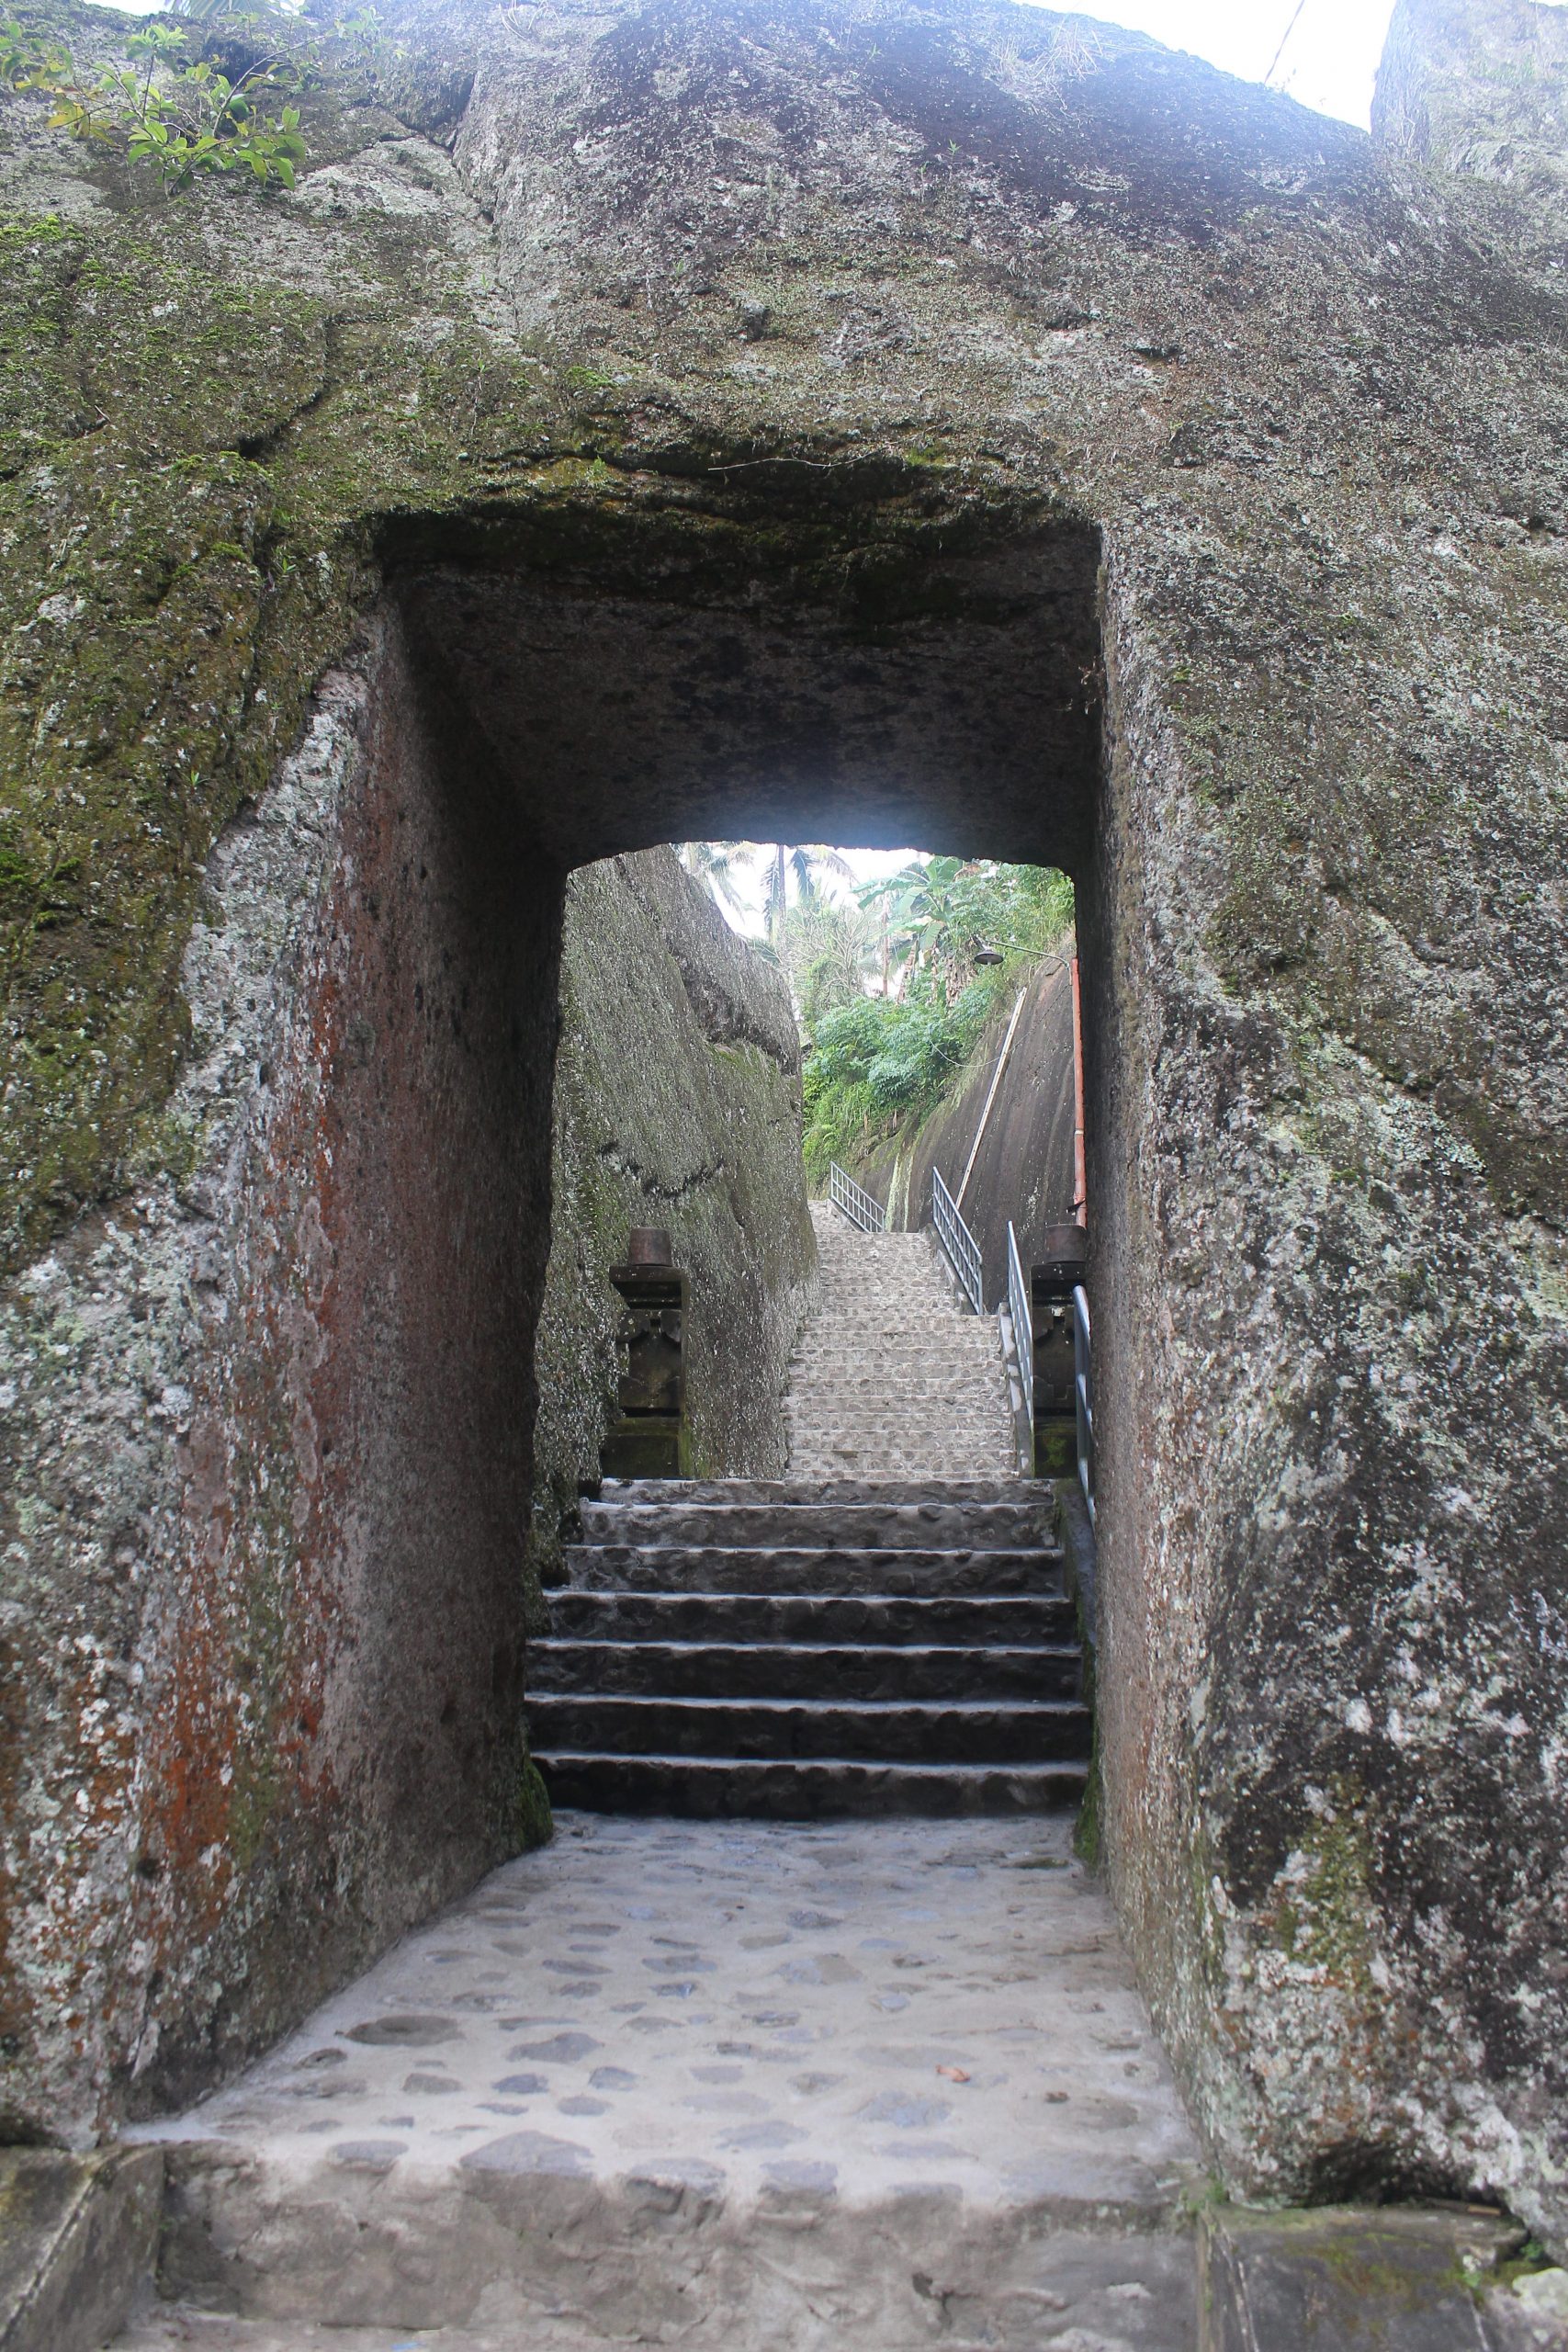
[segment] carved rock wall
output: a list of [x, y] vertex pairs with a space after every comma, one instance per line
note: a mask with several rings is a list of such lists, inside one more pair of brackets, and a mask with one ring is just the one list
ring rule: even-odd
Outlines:
[[571, 876], [566, 899], [556, 1087], [551, 1256], [535, 1351], [540, 1388], [530, 1551], [536, 1572], [548, 1579], [558, 1561], [560, 1530], [575, 1517], [579, 1487], [597, 1480], [601, 1441], [614, 1409], [620, 1300], [607, 1281], [633, 1224], [667, 1227], [692, 1288], [684, 1351], [694, 1476], [766, 1477], [782, 1474], [786, 1450], [782, 1411], [789, 1359], [811, 1290], [816, 1261], [801, 1157], [800, 1049], [785, 981], [731, 932], [706, 889], [667, 848], [587, 866]]
[[516, 1848], [522, 1799], [520, 1570], [526, 1516], [532, 1374], [525, 1347], [543, 1281], [548, 1193], [549, 1040], [533, 1014], [554, 989], [561, 876], [518, 838], [513, 812], [482, 794], [449, 795], [437, 776], [394, 631], [378, 626], [321, 689], [301, 751], [218, 841], [184, 964], [194, 1048], [170, 1116], [200, 1149], [79, 1225], [21, 1280], [9, 1304], [7, 1685], [10, 1694], [8, 2028], [39, 2065], [12, 2123], [80, 2143], [117, 2118], [188, 2097], [266, 2041], [398, 1931]]
[[1388, 150], [1444, 169], [1526, 189], [1539, 205], [1560, 206], [1568, 196], [1568, 22], [1561, 8], [1522, 0], [1399, 0], [1392, 19], [1377, 84], [1373, 130]]

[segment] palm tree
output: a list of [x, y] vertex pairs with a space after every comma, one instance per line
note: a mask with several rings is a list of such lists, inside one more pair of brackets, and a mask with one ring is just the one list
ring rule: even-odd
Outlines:
[[779, 956], [795, 995], [799, 1016], [809, 1030], [824, 1013], [858, 1000], [863, 994], [863, 942], [867, 921], [858, 910], [839, 900], [819, 896], [798, 899], [787, 911], [778, 939]]
[[689, 842], [680, 844], [678, 854], [688, 873], [706, 884], [715, 899], [739, 911], [743, 903], [734, 879], [736, 872], [750, 863], [750, 854], [746, 844], [734, 842]]
[[761, 845], [755, 854], [766, 857], [763, 895], [764, 927], [769, 939], [775, 944], [789, 903], [789, 883], [793, 875], [797, 901], [805, 906], [816, 903], [823, 897], [820, 877], [831, 873], [852, 881], [852, 869], [836, 848], [827, 844], [773, 844]]

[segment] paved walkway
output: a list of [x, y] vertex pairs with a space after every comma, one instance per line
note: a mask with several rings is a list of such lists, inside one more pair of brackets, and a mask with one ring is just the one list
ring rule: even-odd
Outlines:
[[555, 1846], [510, 1864], [418, 1932], [231, 2089], [142, 2135], [165, 2141], [177, 2189], [164, 2275], [196, 2301], [250, 2319], [165, 2312], [122, 2339], [124, 2352], [168, 2348], [480, 2352], [637, 2342], [706, 2348], [1051, 2345], [1062, 2352], [1190, 2352], [1195, 2332], [1182, 2193], [1200, 2175], [1197, 2151], [1101, 1894], [1070, 1857], [1064, 1821], [857, 1821], [820, 1826], [645, 1821], [563, 1814]]

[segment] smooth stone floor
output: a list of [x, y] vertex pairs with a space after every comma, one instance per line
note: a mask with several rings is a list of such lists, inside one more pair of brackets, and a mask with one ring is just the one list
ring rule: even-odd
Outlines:
[[[1182, 2339], [1149, 2327], [1135, 2301], [1158, 2300], [1162, 2262], [1191, 2263], [1178, 2209], [1201, 2170], [1199, 2154], [1102, 1894], [1071, 1857], [1066, 1820], [706, 1823], [561, 1814], [554, 1845], [506, 1866], [394, 1951], [248, 2075], [188, 2114], [138, 2131], [170, 2146], [174, 2173], [344, 2184], [363, 2220], [392, 2212], [438, 2174], [489, 2197], [526, 2175], [539, 2191], [581, 2199], [671, 2176], [728, 2217], [792, 2207], [844, 2222], [865, 2210], [969, 2215], [988, 2243], [1131, 2233], [1146, 2244], [1145, 2271], [1096, 2288], [1126, 2298], [1127, 2329], [1064, 2335], [1042, 2323], [1030, 2341], [1161, 2346]], [[486, 2312], [423, 2308], [424, 2331], [344, 2325], [380, 2311], [301, 2305], [282, 2331], [251, 2294], [251, 2323], [165, 2312], [123, 2338], [126, 2349], [307, 2346], [319, 2316], [336, 2352], [513, 2344], [518, 2336], [485, 2334]]]

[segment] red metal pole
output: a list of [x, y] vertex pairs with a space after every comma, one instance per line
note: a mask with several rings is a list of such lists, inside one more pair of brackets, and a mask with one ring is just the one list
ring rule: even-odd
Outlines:
[[1087, 1168], [1084, 1115], [1084, 1073], [1079, 960], [1076, 955], [1070, 960], [1073, 1014], [1074, 1083], [1075, 1126], [1074, 1133], [1074, 1220], [1081, 1227], [1087, 1227]]

